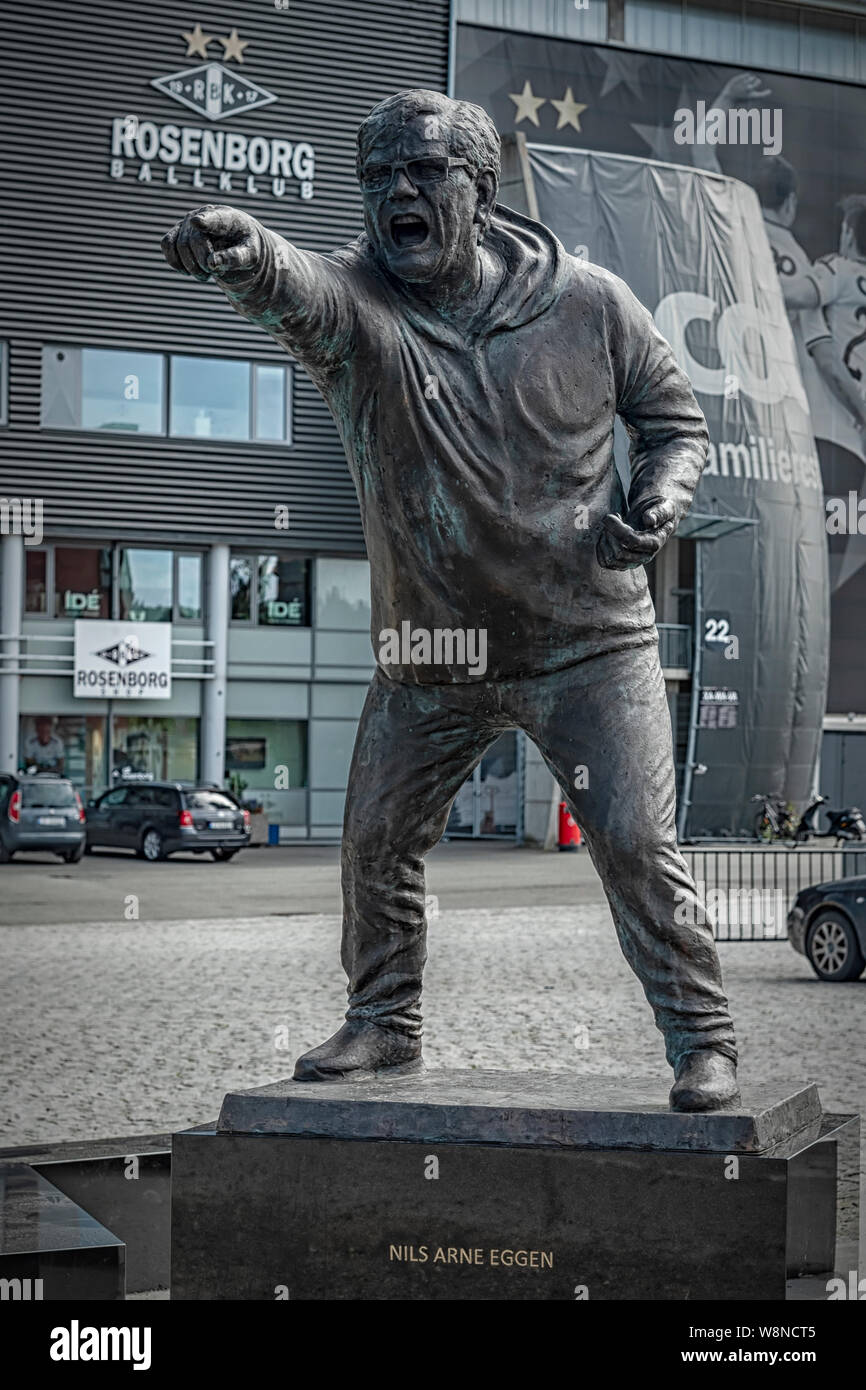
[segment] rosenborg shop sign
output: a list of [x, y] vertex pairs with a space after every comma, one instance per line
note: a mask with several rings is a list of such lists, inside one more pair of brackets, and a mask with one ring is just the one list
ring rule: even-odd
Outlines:
[[207, 193], [258, 195], [280, 198], [292, 193], [307, 201], [314, 197], [315, 153], [309, 141], [246, 134], [237, 128], [225, 129], [216, 124], [277, 101], [277, 97], [241, 73], [209, 58], [208, 45], [222, 42], [225, 57], [243, 63], [243, 49], [250, 45], [233, 30], [229, 38], [220, 39], [203, 34], [199, 25], [183, 37], [188, 43], [187, 56], [195, 53], [209, 60], [152, 80], [151, 85], [207, 122], [203, 125], [174, 121], [160, 123], [127, 113], [112, 119], [109, 173], [112, 179], [190, 188]]
[[171, 668], [172, 624], [168, 623], [101, 620], [76, 620], [74, 627], [74, 652], [73, 693], [75, 697], [113, 699], [170, 699], [172, 691]]

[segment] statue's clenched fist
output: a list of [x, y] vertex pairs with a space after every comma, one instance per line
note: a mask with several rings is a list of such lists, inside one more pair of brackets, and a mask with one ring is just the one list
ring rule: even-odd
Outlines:
[[262, 240], [259, 225], [250, 215], [233, 207], [221, 205], [206, 205], [191, 212], [177, 222], [163, 238], [161, 244], [164, 255], [172, 267], [201, 281], [255, 265], [262, 255]]
[[598, 540], [596, 550], [599, 563], [607, 569], [620, 570], [636, 568], [653, 560], [676, 528], [677, 522], [676, 508], [670, 500], [655, 496], [645, 500], [629, 511], [624, 519], [616, 514], [609, 514], [603, 518], [603, 529]]

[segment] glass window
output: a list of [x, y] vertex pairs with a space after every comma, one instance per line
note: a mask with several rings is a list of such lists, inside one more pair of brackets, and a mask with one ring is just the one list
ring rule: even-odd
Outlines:
[[129, 792], [127, 788], [118, 788], [107, 793], [100, 801], [100, 806], [107, 807], [114, 807], [127, 803]]
[[333, 630], [346, 630], [369, 631], [371, 620], [370, 587], [370, 568], [368, 560], [321, 558], [317, 562], [317, 626]]
[[67, 547], [57, 546], [54, 551], [55, 563], [55, 617], [110, 618], [111, 574], [111, 549]]
[[112, 765], [115, 775], [148, 774], [155, 780], [195, 780], [197, 776], [198, 720], [191, 718], [128, 716], [114, 716], [112, 723]]
[[48, 552], [28, 548], [25, 552], [25, 613], [30, 614], [47, 614], [47, 572]]
[[138, 807], [151, 806], [154, 804], [153, 789], [149, 786], [141, 785], [133, 786], [128, 789], [127, 802], [132, 806]]
[[23, 784], [22, 804], [27, 808], [68, 807], [77, 805], [75, 791], [69, 783], [55, 782], [47, 779], [36, 783]]
[[110, 351], [90, 348], [81, 350], [81, 427], [85, 429], [116, 430], [154, 434], [163, 433], [164, 359], [160, 353]]
[[171, 360], [171, 392], [170, 431], [172, 435], [243, 440], [250, 439], [250, 392], [251, 372], [250, 363], [225, 359], [173, 356]]
[[21, 738], [22, 768], [28, 771], [41, 772], [51, 772], [61, 775], [66, 774], [66, 751], [63, 739], [57, 727], [57, 720], [53, 716], [41, 714], [30, 717], [24, 717], [21, 722]]
[[287, 370], [280, 366], [255, 365], [255, 436], [256, 440], [283, 441], [287, 439], [287, 412], [286, 403], [287, 381]]
[[234, 801], [228, 796], [222, 792], [206, 790], [185, 793], [185, 805], [190, 809], [203, 810], [227, 810], [236, 811], [237, 807]]
[[233, 621], [248, 621], [251, 616], [251, 562], [248, 556], [232, 556], [230, 562], [231, 617]]
[[251, 813], [253, 841], [265, 841], [270, 823], [302, 828], [307, 822], [307, 722], [300, 720], [228, 719], [226, 725], [226, 774], [230, 789]]
[[227, 737], [225, 767], [228, 772], [241, 773], [256, 773], [267, 769], [267, 741], [264, 735], [257, 731], [254, 736], [237, 736]]
[[198, 554], [188, 554], [180, 553], [177, 557], [177, 615], [178, 619], [202, 620], [202, 556]]
[[306, 786], [307, 740], [307, 724], [302, 720], [228, 719], [226, 725], [226, 773], [235, 775], [239, 793], [249, 790], [274, 790], [277, 785], [293, 791]]
[[20, 721], [21, 767], [45, 771], [51, 771], [67, 777], [88, 796], [105, 784], [105, 719], [101, 716], [64, 715], [57, 717], [45, 714], [22, 716]]
[[45, 427], [68, 429], [81, 427], [81, 353], [79, 349], [53, 346], [43, 346], [42, 357], [41, 423]]
[[[233, 359], [172, 355], [170, 361], [170, 410], [166, 409], [169, 384], [164, 353], [47, 345], [42, 350], [41, 424], [47, 428], [122, 431], [161, 435], [166, 433], [166, 414], [170, 434], [181, 437], [291, 442], [291, 368]], [[0, 340], [0, 425], [6, 424], [6, 385], [8, 373], [8, 344]]]
[[118, 575], [120, 610], [120, 618], [132, 621], [171, 621], [173, 606], [173, 554], [170, 550], [144, 549], [125, 549], [121, 551]]
[[258, 557], [258, 624], [309, 626], [307, 598], [307, 584], [308, 562], [303, 559], [293, 559], [270, 555]]

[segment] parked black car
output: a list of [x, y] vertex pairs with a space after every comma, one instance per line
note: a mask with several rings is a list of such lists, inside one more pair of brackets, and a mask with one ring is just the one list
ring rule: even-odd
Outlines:
[[809, 886], [799, 892], [788, 915], [788, 937], [794, 949], [808, 958], [815, 972], [823, 981], [842, 982], [857, 980], [866, 967], [866, 877], [861, 876]]
[[51, 773], [0, 774], [0, 863], [6, 863], [19, 851], [45, 851], [55, 853], [71, 864], [80, 860], [85, 847], [85, 813], [80, 796], [71, 781]]
[[97, 846], [132, 849], [140, 856], [152, 861], [161, 860], [180, 850], [202, 853], [209, 851], [215, 860], [226, 862], [250, 843], [250, 815], [231, 794], [213, 784], [178, 782], [122, 783], [88, 803], [86, 814], [87, 853]]

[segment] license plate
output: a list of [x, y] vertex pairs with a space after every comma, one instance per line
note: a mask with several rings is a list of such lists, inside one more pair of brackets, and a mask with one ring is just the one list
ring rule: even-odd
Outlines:
[[227, 830], [233, 828], [224, 821], [211, 821], [208, 826], [212, 830]]
[[65, 817], [41, 816], [37, 818], [37, 824], [44, 826], [65, 826], [66, 822]]

